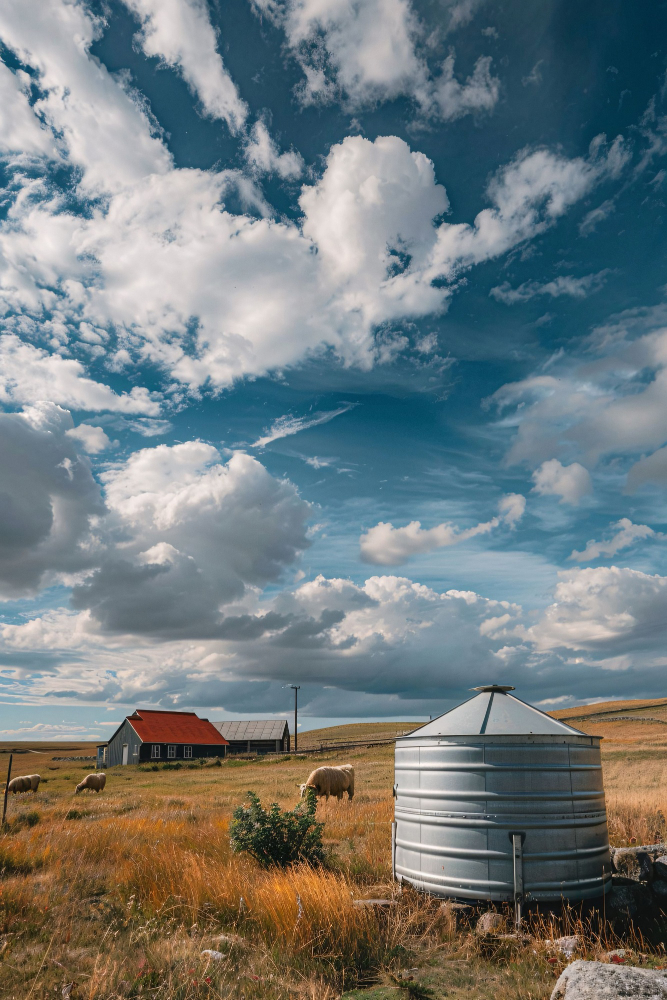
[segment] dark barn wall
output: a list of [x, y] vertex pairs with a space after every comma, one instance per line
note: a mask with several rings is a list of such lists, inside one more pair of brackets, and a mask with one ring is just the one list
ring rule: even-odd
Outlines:
[[[165, 762], [177, 760], [190, 760], [184, 757], [184, 746], [192, 746], [192, 759], [206, 757], [206, 758], [221, 757], [225, 757], [226, 745], [205, 745], [170, 743], [172, 744], [160, 743], [161, 752], [159, 758], [152, 758], [152, 742], [147, 742], [141, 745], [139, 759], [142, 763], [154, 761], [155, 762]], [[168, 745], [176, 745], [176, 757], [169, 758], [167, 754], [167, 749]]]
[[282, 750], [289, 750], [289, 741], [284, 739], [282, 740], [249, 741], [243, 740], [230, 740], [229, 743], [228, 753], [251, 753], [262, 754], [279, 752]]

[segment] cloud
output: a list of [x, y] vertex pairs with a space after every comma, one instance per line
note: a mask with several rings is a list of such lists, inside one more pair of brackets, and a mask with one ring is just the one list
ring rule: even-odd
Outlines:
[[0, 735], [6, 739], [10, 738], [22, 740], [38, 740], [67, 741], [88, 739], [91, 732], [90, 727], [80, 726], [73, 724], [58, 724], [38, 723], [31, 726], [25, 726], [13, 729], [0, 730]]
[[587, 236], [594, 232], [599, 224], [608, 218], [615, 210], [615, 203], [613, 199], [607, 199], [601, 205], [590, 211], [585, 215], [579, 226], [580, 235]]
[[244, 153], [247, 162], [257, 173], [276, 174], [281, 178], [294, 180], [302, 175], [304, 167], [303, 159], [299, 153], [292, 151], [280, 153], [264, 122], [258, 121], [253, 126], [245, 146]]
[[252, 448], [263, 448], [274, 441], [326, 423], [354, 408], [358, 404], [350, 403], [331, 411], [322, 411], [316, 412], [307, 417], [297, 417], [285, 416], [278, 418], [264, 435], [254, 442]]
[[10, 404], [28, 404], [45, 398], [65, 407], [90, 411], [114, 411], [124, 413], [157, 415], [160, 411], [160, 404], [144, 387], [135, 387], [128, 393], [117, 394], [108, 386], [86, 377], [84, 365], [77, 360], [50, 353], [20, 340], [17, 335], [7, 334], [0, 337], [0, 401]]
[[[552, 602], [535, 620], [514, 603], [487, 599], [475, 592], [451, 590], [442, 593], [412, 580], [391, 575], [370, 577], [363, 584], [321, 576], [262, 601], [250, 592], [224, 620], [220, 635], [193, 640], [161, 635], [162, 641], [148, 643], [101, 629], [89, 613], [51, 612], [24, 624], [0, 626], [0, 670], [5, 696], [36, 703], [106, 702], [133, 707], [138, 703], [175, 708], [215, 706], [230, 712], [273, 712], [289, 708], [282, 685], [296, 681], [302, 685], [300, 703], [305, 715], [386, 714], [398, 719], [405, 713], [422, 714], [441, 710], [464, 697], [471, 683], [512, 680], [528, 700], [563, 698], [588, 700], [604, 686], [610, 697], [633, 696], [658, 684], [665, 668], [667, 578], [614, 567], [574, 570], [561, 574]], [[47, 649], [51, 659], [46, 670], [40, 658]]]
[[634, 649], [634, 659], [639, 664], [643, 651], [663, 654], [667, 626], [667, 577], [647, 575], [639, 571], [612, 566], [606, 567], [578, 569], [563, 573], [554, 593], [554, 602], [545, 611], [540, 622], [526, 631], [526, 635], [539, 651], [562, 647], [575, 650], [588, 650], [600, 656], [618, 656]]
[[145, 111], [119, 84], [99, 60], [91, 59], [87, 53], [101, 30], [101, 22], [92, 16], [82, 4], [58, 2], [45, 4], [38, 0], [7, 0], [0, 11], [0, 36], [6, 46], [37, 73], [37, 84], [42, 93], [33, 106], [33, 114], [42, 116], [53, 129], [70, 162], [81, 169], [80, 185], [90, 192], [115, 190], [144, 176], [167, 171], [171, 165], [171, 157], [153, 130]]
[[501, 255], [512, 247], [545, 231], [576, 202], [604, 178], [618, 176], [628, 162], [629, 155], [622, 139], [618, 137], [608, 146], [603, 134], [592, 141], [588, 158], [566, 159], [545, 149], [521, 152], [508, 164], [501, 168], [491, 180], [487, 188], [487, 194], [493, 206], [478, 213], [473, 225], [443, 223], [438, 229], [437, 242], [432, 254], [431, 275], [447, 275], [450, 280], [474, 265]]
[[[299, 223], [275, 218], [256, 185], [241, 171], [177, 169], [141, 98], [129, 90], [125, 78], [111, 75], [88, 53], [102, 26], [80, 5], [10, 0], [0, 13], [0, 36], [34, 72], [41, 95], [33, 108], [53, 128], [66, 168], [52, 184], [21, 176], [10, 194], [6, 221], [0, 229], [0, 309], [6, 310], [8, 330], [34, 338], [33, 350], [54, 350], [60, 372], [82, 362], [59, 357], [63, 353], [102, 358], [117, 371], [132, 364], [153, 364], [187, 389], [217, 391], [240, 378], [282, 369], [329, 349], [345, 363], [367, 368], [392, 358], [409, 343], [403, 336], [377, 335], [388, 324], [444, 312], [461, 276], [470, 268], [538, 235], [604, 178], [617, 175], [627, 161], [624, 143], [594, 140], [588, 157], [569, 159], [545, 150], [525, 150], [493, 176], [486, 191], [490, 204], [471, 224], [437, 223], [449, 204], [444, 187], [437, 182], [432, 161], [397, 137], [380, 136], [373, 142], [354, 135], [331, 147], [321, 177], [301, 187]], [[278, 154], [259, 124], [247, 149], [257, 166], [293, 174], [297, 161]], [[461, 102], [453, 77], [446, 68], [432, 87], [431, 98]], [[182, 16], [204, 17], [203, 7], [182, 2]], [[144, 7], [157, 34], [162, 13], [153, 5]], [[134, 389], [134, 411], [156, 415]], [[406, 25], [410, 9], [397, 0], [396, 17]], [[75, 397], [61, 395], [62, 405], [79, 406]], [[482, 62], [470, 80], [485, 76]], [[307, 32], [312, 9], [303, 7]]]
[[44, 127], [32, 110], [28, 101], [30, 81], [29, 75], [22, 71], [12, 72], [4, 63], [0, 62], [0, 157], [8, 159], [14, 164], [26, 163], [37, 156], [57, 160], [59, 156], [52, 133]]
[[111, 441], [102, 428], [88, 424], [83, 423], [66, 431], [67, 436], [75, 439], [79, 441], [85, 451], [89, 454], [99, 454], [111, 445]]
[[568, 466], [564, 466], [556, 459], [546, 460], [534, 473], [532, 477], [535, 484], [533, 490], [541, 495], [557, 495], [561, 497], [560, 503], [566, 502], [574, 505], [578, 504], [583, 497], [592, 493], [592, 482], [588, 470], [578, 463], [574, 462]]
[[[517, 429], [507, 457], [508, 462], [542, 462], [546, 455], [580, 455], [586, 465], [593, 465], [606, 456], [653, 452], [667, 441], [667, 337], [660, 308], [647, 314], [624, 316], [594, 332], [588, 343], [588, 355], [584, 360], [562, 354], [550, 366], [548, 374], [536, 373], [519, 382], [502, 386], [487, 403], [497, 406], [506, 423], [514, 425]], [[656, 459], [643, 457], [629, 476], [629, 490], [659, 474], [661, 459], [656, 451]], [[641, 328], [659, 325], [657, 330], [641, 335]]]
[[395, 528], [391, 523], [381, 522], [360, 537], [360, 546], [361, 556], [364, 561], [382, 565], [399, 565], [408, 561], [411, 556], [428, 552], [438, 548], [456, 545], [478, 535], [487, 534], [497, 527], [504, 524], [512, 528], [522, 518], [525, 508], [525, 498], [518, 494], [509, 494], [499, 501], [499, 515], [486, 522], [480, 523], [472, 528], [461, 530], [447, 521], [430, 529], [422, 529], [420, 521], [414, 521], [402, 528]]
[[581, 552], [574, 550], [568, 558], [578, 562], [586, 562], [605, 557], [613, 557], [618, 552], [635, 544], [636, 541], [663, 536], [646, 525], [635, 524], [625, 516], [612, 526], [616, 530], [616, 534], [606, 542], [588, 541], [585, 549]]
[[[284, 28], [289, 47], [306, 77], [298, 93], [304, 104], [342, 99], [351, 110], [404, 95], [411, 97], [425, 113], [451, 120], [468, 113], [491, 110], [499, 97], [499, 81], [490, 75], [490, 58], [479, 58], [470, 77], [463, 85], [454, 77], [454, 57], [450, 54], [443, 62], [438, 76], [431, 74], [424, 55], [424, 28], [408, 0], [369, 0], [365, 4], [351, 5], [330, 0], [254, 0], [254, 9]], [[451, 30], [470, 19], [474, 4], [447, 4]]]
[[543, 283], [535, 281], [528, 281], [513, 289], [508, 281], [491, 289], [489, 294], [498, 301], [509, 305], [526, 301], [538, 296], [547, 295], [553, 298], [565, 295], [575, 298], [584, 298], [602, 288], [610, 271], [608, 268], [596, 273], [578, 278], [571, 276], [560, 276], [551, 281]]
[[88, 461], [78, 453], [76, 442], [67, 433], [74, 426], [70, 414], [53, 403], [42, 403], [25, 409], [22, 413], [0, 414], [0, 466], [2, 470], [2, 484], [0, 488], [0, 598], [10, 598], [33, 594], [40, 588], [64, 575], [77, 573], [94, 565], [99, 544], [95, 526], [104, 512], [100, 490], [92, 475]]
[[95, 572], [72, 590], [72, 606], [78, 610], [88, 609], [106, 631], [168, 638], [223, 636], [230, 625], [223, 622], [222, 607], [243, 598], [247, 588], [260, 588], [279, 579], [284, 569], [309, 545], [304, 527], [311, 510], [290, 482], [273, 479], [260, 463], [239, 451], [223, 464], [215, 448], [199, 440], [181, 444], [142, 449], [101, 475], [110, 516], [106, 529], [109, 542]]
[[179, 69], [191, 90], [199, 99], [206, 114], [226, 121], [232, 133], [238, 133], [245, 122], [248, 110], [227, 70], [217, 49], [216, 35], [210, 21], [205, 0], [123, 0], [126, 6], [137, 15], [143, 27], [136, 37], [146, 56], [159, 58], [166, 64]]
[[542, 73], [540, 68], [543, 64], [544, 60], [540, 59], [535, 64], [529, 74], [523, 77], [521, 82], [523, 87], [532, 86], [539, 86], [542, 82]]
[[[264, 617], [271, 615], [275, 631], [245, 627], [258, 617], [255, 607], [228, 637], [128, 647], [125, 637], [100, 633], [89, 627], [77, 639], [80, 659], [74, 671], [66, 660], [73, 645], [67, 631], [79, 628], [77, 615], [55, 615], [43, 630], [38, 621], [0, 629], [4, 650], [9, 657], [14, 648], [62, 650], [64, 662], [45, 675], [10, 667], [2, 668], [4, 690], [11, 694], [28, 689], [35, 700], [43, 697], [91, 701], [110, 700], [117, 704], [142, 704], [222, 706], [231, 711], [276, 711], [285, 700], [280, 686], [296, 678], [302, 685], [302, 705], [309, 713], [336, 711], [336, 701], [349, 715], [351, 691], [367, 711], [383, 707], [391, 713], [401, 712], [401, 700], [442, 698], [443, 685], [457, 684], [462, 670], [500, 681], [508, 653], [499, 658], [497, 652], [511, 645], [521, 657], [521, 641], [511, 635], [521, 616], [521, 608], [506, 602], [490, 601], [470, 592], [449, 591], [443, 594], [399, 576], [370, 577], [362, 586], [347, 580], [319, 577], [262, 605]], [[443, 672], [442, 649], [445, 643], [451, 653]], [[405, 671], [406, 658], [411, 664], [410, 672]]]

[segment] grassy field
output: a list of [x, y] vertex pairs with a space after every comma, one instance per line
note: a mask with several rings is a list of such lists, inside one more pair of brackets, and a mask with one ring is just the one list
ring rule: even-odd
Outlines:
[[[10, 798], [7, 829], [0, 836], [0, 997], [15, 1000], [62, 997], [93, 1000], [150, 997], [160, 1000], [289, 1000], [335, 1000], [395, 1000], [448, 997], [468, 1000], [546, 1000], [565, 961], [547, 942], [568, 927], [534, 927], [534, 939], [525, 946], [512, 942], [485, 944], [449, 909], [406, 888], [400, 894], [390, 880], [390, 825], [392, 817], [393, 746], [297, 757], [226, 761], [219, 765], [194, 763], [177, 771], [131, 766], [110, 771], [105, 792], [74, 795], [74, 785], [92, 768], [90, 760], [56, 761], [57, 756], [85, 757], [92, 753], [91, 744], [51, 744], [43, 755], [17, 754], [13, 774], [39, 772], [47, 779], [36, 794]], [[250, 788], [265, 801], [292, 808], [298, 799], [298, 785], [317, 764], [346, 762], [356, 765], [356, 793], [353, 802], [331, 800], [318, 806], [330, 855], [326, 869], [264, 870], [229, 848], [229, 821], [234, 807], [244, 801]], [[651, 841], [664, 835], [666, 765], [661, 745], [621, 736], [604, 740], [604, 766], [613, 842]], [[595, 958], [618, 942], [588, 932], [583, 949]], [[395, 904], [380, 911], [354, 901], [392, 897]], [[410, 723], [380, 724], [399, 731]], [[0, 744], [0, 769], [9, 756]]]

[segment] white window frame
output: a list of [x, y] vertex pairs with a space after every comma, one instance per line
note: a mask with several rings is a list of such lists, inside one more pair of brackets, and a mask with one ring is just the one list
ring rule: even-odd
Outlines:
[[184, 758], [192, 758], [193, 754], [192, 753], [192, 746], [184, 746]]
[[159, 759], [161, 756], [161, 745], [157, 744], [153, 744], [151, 750], [151, 759]]
[[168, 745], [167, 750], [167, 755], [169, 759], [173, 759], [176, 758], [176, 745]]

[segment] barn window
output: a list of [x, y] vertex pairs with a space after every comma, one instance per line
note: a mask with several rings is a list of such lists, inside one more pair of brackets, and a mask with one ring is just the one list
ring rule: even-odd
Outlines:
[[152, 758], [159, 758], [161, 755], [161, 750], [160, 745], [152, 745], [152, 750], [151, 754]]
[[184, 746], [184, 757], [187, 758], [192, 758], [192, 746]]
[[176, 756], [176, 746], [174, 745], [168, 745], [168, 758], [175, 758]]

